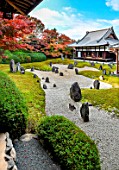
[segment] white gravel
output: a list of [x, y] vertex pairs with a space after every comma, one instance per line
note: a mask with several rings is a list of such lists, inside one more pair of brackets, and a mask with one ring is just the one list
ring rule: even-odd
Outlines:
[[[75, 75], [75, 72], [73, 68], [73, 70], [67, 69], [67, 65], [57, 65], [59, 64], [55, 65], [55, 66], [59, 67], [59, 71], [63, 71], [64, 75], [63, 77], [58, 74], [51, 72], [47, 72], [39, 71], [35, 70], [33, 73], [37, 74], [40, 79], [41, 77], [41, 85], [46, 84], [48, 88], [45, 90], [46, 96], [46, 114], [49, 115], [53, 115], [57, 114], [59, 115], [63, 115], [72, 121], [84, 131], [94, 140], [97, 145], [100, 155], [101, 165], [101, 169], [104, 170], [119, 170], [119, 120], [115, 117], [112, 118], [111, 114], [109, 114], [105, 111], [92, 106], [90, 106], [90, 111], [89, 116], [90, 120], [88, 123], [84, 123], [81, 118], [79, 110], [81, 105], [81, 101], [76, 103], [72, 101], [69, 95], [69, 90], [71, 86], [74, 82], [78, 82], [80, 87], [83, 88], [88, 88], [93, 87], [93, 84], [94, 80], [85, 77], [80, 75]], [[102, 82], [101, 83], [100, 88], [103, 89], [110, 88], [113, 87], [109, 84]], [[70, 111], [68, 107], [70, 102], [72, 104], [76, 107], [76, 110], [72, 111]], [[47, 78], [45, 77], [49, 77], [50, 83], [45, 83], [45, 79], [42, 79], [42, 77]], [[87, 68], [82, 68], [87, 70], [91, 69], [95, 68], [91, 68], [85, 67]], [[54, 82], [55, 83], [57, 87], [53, 87]], [[82, 70], [83, 69], [78, 69], [78, 70]]]

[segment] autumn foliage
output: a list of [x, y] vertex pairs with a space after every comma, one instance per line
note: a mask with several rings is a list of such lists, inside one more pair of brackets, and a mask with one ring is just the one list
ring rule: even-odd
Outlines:
[[3, 50], [9, 49], [7, 50], [14, 51], [20, 49], [25, 49], [29, 50], [38, 51], [45, 53], [47, 56], [52, 57], [57, 57], [61, 56], [61, 54], [67, 55], [71, 55], [71, 49], [67, 47], [67, 44], [69, 44], [73, 42], [69, 37], [63, 34], [58, 33], [56, 29], [55, 28], [50, 30], [48, 29], [44, 29], [45, 27], [43, 23], [39, 20], [33, 17], [31, 17], [20, 15], [15, 15], [14, 14], [13, 19], [4, 19], [3, 16], [2, 12], [0, 12], [0, 48], [5, 49]]
[[44, 30], [39, 38], [38, 38], [34, 36], [28, 38], [30, 39], [27, 39], [27, 41], [30, 45], [35, 46], [33, 47], [37, 50], [39, 50], [46, 54], [46, 56], [51, 57], [58, 57], [62, 55], [62, 54], [70, 56], [72, 51], [71, 51], [72, 49], [67, 47], [67, 45], [73, 42], [74, 41], [69, 38], [69, 37], [64, 34], [62, 34], [58, 33], [56, 29], [55, 28], [50, 30], [48, 29], [46, 29]]

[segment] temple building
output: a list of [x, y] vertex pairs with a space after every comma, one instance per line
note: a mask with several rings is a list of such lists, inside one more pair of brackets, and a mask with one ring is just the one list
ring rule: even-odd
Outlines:
[[114, 53], [110, 51], [110, 47], [115, 45], [119, 44], [119, 40], [116, 35], [114, 31], [113, 27], [110, 27], [110, 28], [98, 30], [92, 31], [87, 31], [85, 36], [80, 40], [79, 41], [69, 45], [67, 46], [72, 47], [74, 48], [75, 56], [73, 57], [85, 60], [89, 60], [104, 61], [116, 61], [116, 57], [115, 53]]

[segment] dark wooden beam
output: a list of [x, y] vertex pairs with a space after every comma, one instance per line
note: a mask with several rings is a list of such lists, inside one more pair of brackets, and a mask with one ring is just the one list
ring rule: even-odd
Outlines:
[[27, 7], [25, 5], [19, 4], [14, 2], [14, 5], [18, 7], [20, 10], [21, 8], [27, 10]]
[[22, 10], [21, 12], [21, 8], [20, 10], [17, 6], [16, 8], [16, 5], [12, 4], [14, 3], [9, 0], [6, 0], [7, 4], [8, 3], [15, 9], [23, 15], [25, 15], [25, 14]]
[[30, 0], [31, 1], [27, 0], [23, 1], [25, 0], [22, 1], [26, 3], [27, 2], [29, 4], [34, 5], [34, 3]]
[[16, 0], [15, 1], [16, 3], [23, 4], [25, 6], [30, 7], [30, 5], [29, 4], [22, 1]]

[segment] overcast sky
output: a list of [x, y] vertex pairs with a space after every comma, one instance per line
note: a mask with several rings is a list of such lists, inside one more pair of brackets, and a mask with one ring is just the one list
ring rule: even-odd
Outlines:
[[91, 31], [99, 29], [107, 28], [113, 26], [115, 32], [119, 39], [119, 0], [69, 0], [44, 0], [29, 14], [39, 19], [45, 24], [45, 28], [47, 28], [51, 29], [56, 28], [59, 33], [63, 33], [75, 40], [80, 39], [85, 35], [86, 31]]

